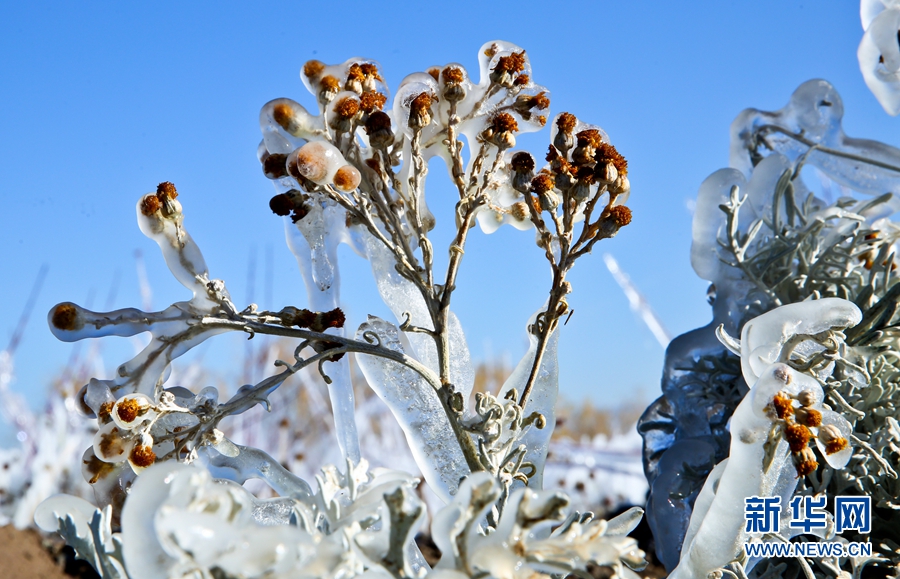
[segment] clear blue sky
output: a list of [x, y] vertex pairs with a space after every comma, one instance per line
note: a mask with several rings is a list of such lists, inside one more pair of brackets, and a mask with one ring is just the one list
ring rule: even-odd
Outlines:
[[[705, 176], [727, 164], [729, 123], [744, 108], [778, 109], [801, 82], [816, 77], [829, 79], [844, 97], [846, 133], [900, 145], [900, 120], [887, 117], [863, 83], [854, 54], [862, 34], [856, 1], [717, 0], [701, 2], [556, 2], [280, 3], [193, 2], [134, 4], [4, 2], [0, 8], [0, 348], [6, 347], [42, 263], [50, 269], [16, 357], [18, 390], [35, 400], [69, 357], [71, 346], [54, 341], [46, 327], [45, 314], [53, 304], [67, 299], [102, 310], [114, 285], [113, 308], [141, 305], [133, 253], [143, 251], [157, 309], [187, 296], [168, 273], [155, 245], [137, 230], [134, 213], [136, 198], [163, 180], [174, 181], [183, 197], [187, 227], [204, 252], [212, 276], [225, 279], [238, 306], [264, 301], [265, 254], [270, 251], [275, 265], [271, 308], [305, 305], [305, 290], [283, 238], [281, 221], [266, 208], [273, 189], [256, 162], [259, 108], [273, 97], [291, 97], [313, 109], [313, 100], [300, 83], [299, 68], [310, 57], [334, 64], [355, 55], [378, 59], [392, 88], [408, 73], [457, 60], [475, 72], [477, 50], [486, 40], [505, 39], [527, 48], [537, 82], [552, 89], [552, 112], [567, 110], [604, 128], [629, 161], [634, 221], [616, 239], [598, 244], [593, 257], [580, 262], [572, 276], [574, 316], [562, 332], [561, 389], [570, 398], [590, 397], [599, 405], [657, 397], [663, 351], [633, 313], [601, 261], [602, 251], [611, 252], [651, 303], [673, 336], [709, 322], [705, 284], [688, 265], [691, 217], [687, 207]], [[530, 233], [505, 230], [491, 236], [474, 234], [460, 276], [456, 305], [476, 359], [508, 353], [514, 363], [525, 350], [524, 321], [545, 299], [549, 274]], [[385, 314], [364, 263], [346, 257], [343, 293], [353, 327], [368, 313]], [[441, 225], [436, 243], [446, 247], [453, 194], [443, 175], [434, 171], [427, 189]], [[204, 354], [207, 361], [227, 364], [241, 354], [240, 340], [218, 339], [222, 344]], [[131, 356], [131, 344], [107, 338], [103, 351], [109, 369]], [[549, 137], [549, 130], [519, 142], [543, 154]], [[255, 294], [249, 294], [248, 265], [256, 254]]]

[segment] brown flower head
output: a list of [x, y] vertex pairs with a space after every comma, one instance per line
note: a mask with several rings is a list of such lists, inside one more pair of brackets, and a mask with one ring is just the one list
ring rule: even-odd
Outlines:
[[308, 78], [313, 79], [317, 77], [321, 74], [325, 67], [324, 63], [320, 61], [316, 60], [309, 60], [304, 64], [303, 69], [303, 74]]
[[530, 81], [529, 75], [525, 74], [519, 74], [513, 82], [514, 86], [522, 86], [527, 85]]
[[628, 170], [628, 165], [627, 161], [617, 150], [611, 143], [601, 142], [596, 147], [595, 158], [598, 163], [602, 161], [609, 161], [613, 163], [616, 168], [619, 175], [623, 176], [627, 176]]
[[791, 451], [795, 453], [800, 452], [807, 447], [811, 437], [811, 433], [807, 427], [800, 424], [792, 423], [785, 424], [783, 435], [785, 440], [789, 443]]
[[843, 437], [838, 437], [830, 440], [825, 444], [826, 448], [826, 454], [831, 455], [839, 452], [845, 449], [850, 445], [847, 439]]
[[292, 107], [286, 103], [277, 103], [272, 110], [273, 120], [284, 129], [290, 131], [290, 129], [294, 123], [295, 113]]
[[801, 407], [795, 410], [795, 417], [798, 423], [802, 424], [808, 427], [819, 427], [822, 423], [822, 413], [815, 409], [807, 407]]
[[167, 181], [158, 184], [157, 189], [157, 196], [162, 202], [164, 197], [173, 200], [178, 197], [177, 191], [173, 183]]
[[464, 78], [464, 73], [460, 68], [456, 67], [447, 67], [441, 72], [441, 76], [445, 84], [457, 84], [463, 82]]
[[427, 92], [422, 92], [412, 99], [410, 106], [409, 127], [415, 129], [420, 129], [431, 123], [431, 109], [433, 98], [431, 94]]
[[73, 303], [66, 302], [57, 305], [54, 309], [51, 318], [52, 325], [58, 329], [71, 331], [79, 329], [83, 326], [83, 322], [79, 319], [77, 307]]
[[495, 115], [491, 120], [491, 128], [496, 132], [517, 132], [519, 129], [515, 117], [508, 113], [503, 112]]
[[285, 194], [278, 194], [271, 198], [269, 204], [270, 209], [277, 215], [282, 216], [288, 216], [294, 208], [293, 202], [289, 196]]
[[287, 155], [283, 154], [269, 154], [263, 161], [262, 168], [266, 177], [270, 179], [278, 179], [287, 175], [287, 166], [286, 168]]
[[349, 67], [347, 75], [348, 80], [361, 81], [365, 79], [365, 75], [359, 63], [354, 63]]
[[781, 391], [774, 396], [771, 405], [778, 419], [785, 419], [788, 415], [793, 414], [794, 411], [791, 398]]
[[141, 213], [144, 215], [149, 217], [159, 211], [162, 205], [156, 195], [150, 194], [144, 197], [141, 202]]
[[525, 51], [523, 51], [498, 58], [497, 64], [493, 70], [498, 71], [502, 71], [510, 73], [517, 73], [524, 70], [525, 60]]
[[435, 66], [436, 67], [431, 67], [426, 71], [435, 81], [439, 81], [441, 71], [440, 68]]
[[382, 111], [388, 97], [379, 92], [371, 91], [363, 93], [360, 98], [360, 108], [366, 113], [371, 113], [376, 110]]
[[116, 412], [121, 420], [126, 423], [134, 422], [142, 412], [141, 406], [135, 398], [129, 398], [119, 401], [117, 404]]
[[535, 167], [535, 163], [534, 159], [530, 153], [524, 151], [520, 151], [513, 155], [510, 164], [513, 171], [522, 173], [526, 172], [533, 171]]
[[577, 118], [573, 114], [566, 112], [562, 112], [557, 119], [557, 126], [561, 132], [568, 134], [572, 133], [577, 123]]
[[598, 130], [594, 129], [586, 129], [576, 133], [577, 144], [580, 146], [590, 146], [596, 149], [603, 143], [602, 138]]
[[815, 456], [809, 448], [805, 448], [803, 452], [798, 455], [795, 455], [795, 467], [798, 477], [798, 478], [806, 476], [816, 471], [818, 464], [815, 458]]
[[356, 168], [351, 165], [344, 165], [337, 170], [333, 178], [333, 182], [336, 188], [342, 191], [348, 192], [357, 188], [361, 181], [361, 174]]
[[336, 308], [330, 311], [322, 313], [322, 322], [326, 327], [335, 328], [342, 328], [346, 320], [345, 315], [340, 308]]
[[328, 75], [321, 79], [320, 83], [322, 90], [337, 92], [340, 88], [340, 83], [336, 77]]
[[351, 97], [344, 97], [335, 104], [333, 110], [338, 117], [342, 119], [351, 119], [356, 116], [360, 109], [360, 101]]
[[619, 228], [629, 225], [632, 219], [632, 213], [630, 209], [623, 205], [618, 205], [613, 207], [609, 211], [609, 217]]
[[555, 183], [553, 176], [547, 173], [540, 173], [532, 180], [531, 187], [531, 191], [535, 193], [540, 194], [553, 190]]
[[150, 446], [142, 445], [136, 445], [132, 450], [130, 454], [130, 461], [136, 466], [143, 468], [149, 467], [156, 462], [156, 455]]
[[386, 147], [392, 144], [393, 140], [393, 133], [391, 129], [391, 121], [390, 116], [381, 111], [374, 111], [369, 116], [365, 123], [365, 131], [369, 138], [369, 142], [374, 148], [378, 149]]
[[362, 73], [367, 79], [375, 79], [380, 81], [384, 81], [383, 80], [379, 73], [377, 65], [370, 63], [360, 63], [359, 66]]

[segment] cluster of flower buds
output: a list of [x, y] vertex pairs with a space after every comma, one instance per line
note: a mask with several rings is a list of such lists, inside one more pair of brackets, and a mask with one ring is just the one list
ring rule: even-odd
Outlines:
[[162, 182], [157, 186], [157, 190], [155, 194], [151, 193], [144, 196], [140, 203], [140, 209], [142, 214], [147, 217], [168, 218], [172, 218], [181, 214], [181, 205], [176, 200], [178, 193], [173, 183], [169, 182]]
[[[590, 215], [601, 196], [607, 195], [606, 203], [595, 222], [588, 225], [591, 236], [601, 238], [611, 237], [622, 227], [631, 223], [631, 211], [623, 204], [630, 191], [627, 160], [622, 156], [599, 129], [580, 124], [574, 115], [564, 112], [556, 117], [556, 131], [546, 157], [548, 165], [535, 175], [535, 162], [532, 156], [525, 152], [514, 153], [509, 164], [513, 189], [524, 195], [527, 203], [520, 207], [512, 206], [509, 211], [518, 219], [517, 213], [524, 219], [525, 209], [532, 208], [535, 217], [543, 211], [554, 214], [561, 207], [567, 223]], [[510, 123], [498, 114], [486, 132], [498, 147], [514, 141], [515, 122]]]
[[815, 454], [809, 444], [812, 439], [817, 438], [826, 456], [834, 455], [849, 449], [849, 442], [835, 424], [823, 424], [823, 412], [820, 401], [811, 390], [804, 390], [795, 396], [783, 391], [777, 392], [770, 405], [770, 411], [781, 425], [782, 436], [789, 445], [798, 477], [803, 477], [815, 471], [818, 467]]
[[316, 332], [323, 332], [330, 328], [342, 328], [346, 320], [344, 312], [340, 308], [336, 308], [326, 312], [316, 312], [306, 309], [300, 309], [290, 306], [288, 306], [279, 311], [276, 315], [284, 326], [296, 326], [302, 328], [306, 328]]

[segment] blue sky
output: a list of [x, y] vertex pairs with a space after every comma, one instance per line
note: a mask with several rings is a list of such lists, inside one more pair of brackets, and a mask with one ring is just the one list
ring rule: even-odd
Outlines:
[[[187, 227], [204, 252], [212, 276], [224, 279], [239, 307], [253, 301], [270, 308], [305, 305], [305, 290], [283, 238], [282, 223], [266, 207], [273, 190], [256, 161], [259, 107], [272, 98], [289, 97], [315, 107], [299, 80], [299, 69], [310, 57], [334, 64], [355, 55], [378, 59], [392, 88], [408, 73], [457, 60], [475, 73], [477, 49], [487, 40], [506, 39], [528, 49], [536, 82], [551, 88], [553, 113], [566, 110], [603, 127], [629, 162], [634, 220], [616, 239], [596, 245], [595, 255], [578, 263], [572, 275], [574, 316], [562, 332], [561, 391], [569, 398], [589, 397], [601, 406], [657, 397], [663, 351], [636, 316], [604, 266], [601, 253], [612, 252], [674, 336], [709, 322], [705, 282], [694, 275], [689, 263], [691, 217], [688, 207], [704, 177], [727, 164], [729, 124], [744, 107], [777, 110], [803, 80], [828, 78], [844, 97], [846, 133], [898, 145], [899, 120], [888, 117], [865, 87], [854, 56], [862, 33], [854, 1], [719, 0], [700, 2], [565, 2], [339, 3], [154, 3], [146, 6], [93, 3], [3, 3], [0, 7], [0, 112], [0, 349], [7, 345], [42, 263], [49, 270], [16, 356], [17, 389], [38, 404], [49, 380], [68, 361], [72, 346], [54, 341], [46, 327], [45, 314], [57, 302], [69, 300], [97, 309], [141, 306], [134, 251], [143, 252], [156, 310], [187, 296], [168, 273], [155, 245], [138, 231], [133, 210], [137, 198], [163, 180], [173, 181], [181, 192]], [[477, 232], [470, 240], [454, 300], [476, 359], [508, 355], [514, 364], [525, 350], [524, 320], [544, 301], [550, 277], [531, 234], [505, 229], [489, 237]], [[352, 327], [370, 313], [385, 315], [365, 263], [345, 255], [343, 293]], [[453, 193], [442, 172], [434, 171], [427, 186], [433, 209], [438, 217], [437, 246], [447, 246]], [[226, 366], [241, 355], [241, 339], [225, 339], [204, 354], [204, 360]], [[109, 369], [131, 356], [130, 342], [105, 339], [102, 352]], [[548, 130], [519, 140], [519, 145], [542, 154], [550, 137]], [[266, 255], [272, 255], [271, 303], [266, 301]], [[255, 257], [257, 276], [251, 285], [248, 270]]]

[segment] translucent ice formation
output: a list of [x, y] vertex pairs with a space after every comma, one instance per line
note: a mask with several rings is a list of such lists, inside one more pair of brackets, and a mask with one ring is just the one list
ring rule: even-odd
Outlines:
[[860, 12], [864, 34], [859, 46], [857, 54], [861, 71], [867, 85], [888, 114], [895, 116], [900, 112], [900, 38], [900, 4], [893, 0], [862, 0]]

